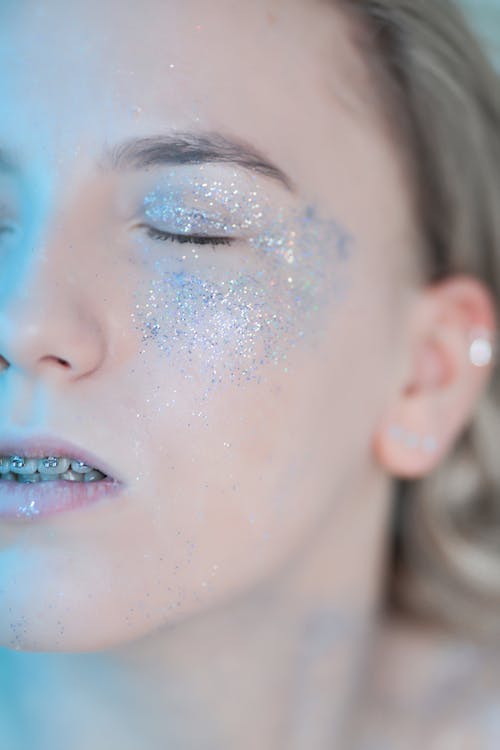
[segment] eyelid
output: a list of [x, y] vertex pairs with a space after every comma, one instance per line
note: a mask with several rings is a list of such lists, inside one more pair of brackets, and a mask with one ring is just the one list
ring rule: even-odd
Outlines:
[[165, 227], [169, 231], [181, 233], [194, 232], [201, 234], [208, 232], [215, 234], [226, 235], [234, 234], [250, 236], [263, 227], [267, 215], [271, 207], [267, 196], [253, 189], [245, 189], [238, 183], [226, 183], [222, 180], [204, 178], [198, 182], [190, 182], [187, 186], [155, 188], [144, 197], [142, 209], [146, 219]]
[[197, 234], [204, 234], [210, 232], [221, 235], [231, 232], [237, 231], [238, 227], [226, 221], [220, 212], [215, 211], [211, 214], [202, 212], [198, 209], [185, 209], [181, 207], [170, 207], [167, 209], [161, 205], [149, 207], [145, 212], [145, 218], [157, 225], [161, 225], [167, 231], [179, 234], [187, 234], [190, 232]]
[[148, 235], [153, 239], [161, 241], [172, 241], [181, 244], [192, 244], [217, 246], [226, 245], [231, 245], [238, 239], [228, 235], [215, 235], [196, 233], [183, 233], [171, 232], [166, 230], [162, 230], [155, 226], [144, 223], [135, 224], [133, 228], [140, 228], [145, 229]]

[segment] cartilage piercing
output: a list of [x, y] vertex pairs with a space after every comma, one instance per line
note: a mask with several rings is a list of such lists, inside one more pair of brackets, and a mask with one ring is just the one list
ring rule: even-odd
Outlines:
[[494, 353], [494, 335], [491, 331], [484, 329], [476, 329], [470, 332], [470, 340], [469, 355], [471, 363], [477, 367], [486, 367], [492, 362]]

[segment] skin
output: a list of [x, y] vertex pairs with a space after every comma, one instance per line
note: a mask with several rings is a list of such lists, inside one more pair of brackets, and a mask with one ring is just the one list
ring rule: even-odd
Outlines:
[[[1, 182], [3, 199], [21, 230], [19, 242], [6, 247], [0, 298], [0, 351], [6, 363], [0, 380], [1, 428], [26, 432], [47, 430], [90, 449], [116, 469], [126, 486], [118, 499], [43, 521], [0, 525], [0, 639], [7, 668], [27, 677], [18, 712], [37, 706], [32, 725], [52, 748], [79, 741], [83, 747], [158, 747], [168, 740], [178, 747], [340, 747], [352, 729], [357, 690], [376, 617], [389, 524], [392, 478], [429, 473], [451, 448], [488, 381], [489, 370], [473, 368], [468, 360], [468, 330], [474, 326], [494, 328], [493, 303], [482, 284], [462, 275], [429, 289], [422, 280], [409, 187], [402, 161], [365, 65], [352, 41], [347, 20], [327, 5], [263, 0], [247, 4], [193, 0], [122, 4], [113, 0], [69, 4], [52, 1], [1, 5], [1, 145], [18, 155], [19, 167]], [[185, 248], [148, 241], [133, 228], [125, 213], [167, 178], [176, 186], [187, 178], [187, 166], [115, 173], [99, 167], [104, 147], [130, 138], [187, 130], [222, 133], [254, 145], [292, 178], [296, 193], [259, 174], [258, 187], [274, 213], [283, 207], [295, 216], [314, 205], [321, 244], [311, 250], [326, 278], [341, 274], [325, 250], [325, 228], [334, 220], [353, 237], [353, 253], [341, 270], [348, 282], [344, 295], [332, 290], [300, 343], [286, 346], [286, 367], [265, 358], [256, 378], [210, 384], [201, 354], [187, 359], [143, 343], [139, 314], [161, 269], [172, 269]], [[283, 302], [272, 290], [268, 263], [243, 241], [230, 261], [204, 246], [189, 270], [218, 286], [239, 270], [264, 271], [264, 304], [284, 315]], [[402, 446], [388, 432], [392, 423], [438, 438], [439, 451], [432, 455]], [[2, 732], [21, 747], [30, 742], [6, 717]], [[63, 700], [77, 733], [65, 734], [58, 703]], [[252, 176], [236, 166], [230, 174], [244, 193]], [[119, 689], [126, 712], [117, 713], [108, 697]], [[211, 164], [210, 175], [222, 179], [228, 166]], [[46, 704], [35, 685], [44, 684], [52, 699]], [[245, 367], [236, 356], [231, 372]]]

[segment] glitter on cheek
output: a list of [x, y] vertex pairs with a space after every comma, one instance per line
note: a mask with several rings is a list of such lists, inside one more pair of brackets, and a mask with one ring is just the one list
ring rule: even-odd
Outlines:
[[[264, 365], [283, 365], [286, 371], [289, 350], [322, 332], [320, 315], [345, 287], [342, 271], [352, 252], [352, 237], [335, 222], [320, 219], [313, 206], [288, 214], [276, 210], [270, 215], [256, 199], [256, 192], [244, 201], [234, 188], [224, 189], [220, 183], [203, 184], [203, 199], [215, 197], [214, 206], [206, 231], [213, 232], [255, 227], [255, 232], [245, 242], [249, 258], [237, 272], [229, 272], [223, 261], [218, 262], [217, 249], [211, 255], [212, 265], [208, 266], [202, 256], [204, 247], [197, 248], [195, 256], [183, 254], [180, 269], [177, 257], [174, 271], [170, 243], [163, 256], [154, 261], [155, 273], [146, 292], [137, 292], [133, 320], [140, 329], [144, 346], [154, 345], [166, 355], [185, 378], [204, 378], [207, 393], [217, 385], [227, 382], [241, 384], [246, 381], [259, 379]], [[199, 215], [197, 206], [186, 208], [169, 200], [159, 203], [152, 197], [146, 204], [157, 220], [160, 216], [170, 231], [198, 232]], [[231, 248], [224, 247], [223, 252], [231, 254]]]
[[261, 330], [269, 314], [265, 290], [259, 278], [239, 274], [236, 278], [223, 282], [208, 281], [189, 272], [162, 270], [151, 284], [143, 318], [144, 330], [143, 341], [153, 340], [165, 354], [176, 355], [176, 360], [183, 374], [189, 378], [194, 362], [198, 371], [200, 367], [210, 376], [211, 383], [221, 382], [226, 374], [230, 380], [247, 376], [255, 370], [259, 356], [257, 335]]

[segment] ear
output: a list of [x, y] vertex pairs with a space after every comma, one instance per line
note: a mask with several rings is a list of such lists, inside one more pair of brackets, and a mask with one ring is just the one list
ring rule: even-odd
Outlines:
[[424, 288], [416, 299], [414, 313], [410, 318], [408, 365], [389, 409], [382, 419], [374, 436], [374, 450], [377, 461], [392, 475], [402, 478], [418, 478], [430, 472], [442, 460], [471, 418], [476, 404], [491, 378], [496, 356], [496, 324], [494, 300], [487, 287], [473, 277], [459, 275]]

